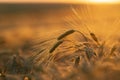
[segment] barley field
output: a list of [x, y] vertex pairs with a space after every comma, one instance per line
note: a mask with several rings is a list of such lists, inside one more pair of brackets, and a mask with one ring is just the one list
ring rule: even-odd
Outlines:
[[0, 80], [120, 80], [120, 33], [120, 4], [0, 4]]

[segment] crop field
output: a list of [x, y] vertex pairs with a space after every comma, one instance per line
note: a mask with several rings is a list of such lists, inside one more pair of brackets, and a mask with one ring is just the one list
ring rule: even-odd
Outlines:
[[95, 4], [39, 4], [0, 4], [0, 80], [120, 80], [120, 33], [120, 4]]

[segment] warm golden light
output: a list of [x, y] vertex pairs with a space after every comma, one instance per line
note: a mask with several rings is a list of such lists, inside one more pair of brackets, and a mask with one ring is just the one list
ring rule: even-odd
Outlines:
[[119, 3], [120, 5], [120, 0], [0, 0], [0, 3], [7, 3], [5, 2], [10, 3], [96, 3], [94, 4], [99, 3], [113, 3], [111, 4], [115, 3]]
[[118, 3], [120, 1], [118, 0], [86, 0], [86, 2], [95, 3]]
[[92, 2], [98, 2], [98, 3], [100, 2], [105, 3], [103, 2], [107, 3], [105, 2], [109, 3], [117, 1], [115, 0], [89, 0]]
[[113, 0], [92, 0], [90, 1], [97, 2], [113, 2]]

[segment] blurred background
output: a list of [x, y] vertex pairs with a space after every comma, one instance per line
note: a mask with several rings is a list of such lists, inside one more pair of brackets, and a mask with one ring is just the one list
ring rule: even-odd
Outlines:
[[71, 4], [73, 3], [0, 3], [0, 40], [1, 46], [0, 44], [1, 49], [6, 48], [28, 48], [32, 46], [28, 45], [33, 41], [37, 39], [40, 41], [51, 38], [52, 37], [53, 38], [59, 35], [65, 31], [65, 30], [72, 29], [77, 29], [82, 31], [85, 32], [87, 31], [85, 27], [86, 24], [88, 28], [96, 34], [102, 39], [103, 37], [107, 39], [119, 39], [119, 33], [120, 25], [119, 27], [120, 19], [120, 5], [118, 4], [98, 4], [81, 3], [83, 2], [75, 4], [76, 3]]

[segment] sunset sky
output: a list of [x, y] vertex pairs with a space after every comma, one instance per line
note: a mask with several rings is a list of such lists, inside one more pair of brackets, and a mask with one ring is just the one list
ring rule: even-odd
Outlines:
[[1, 2], [5, 3], [3, 2], [12, 3], [82, 3], [86, 2], [95, 3], [120, 3], [120, 0], [0, 0], [0, 2]]

